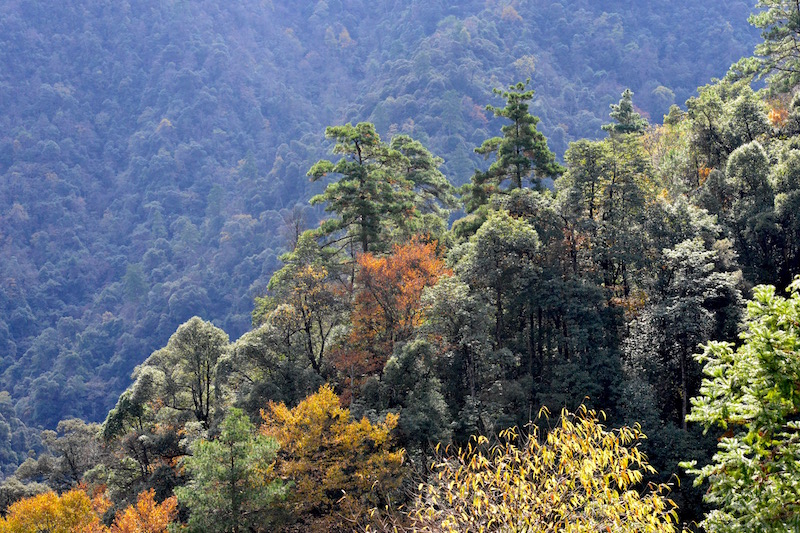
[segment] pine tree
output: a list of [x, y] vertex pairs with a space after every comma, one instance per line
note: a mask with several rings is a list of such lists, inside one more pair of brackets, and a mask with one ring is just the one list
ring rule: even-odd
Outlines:
[[494, 155], [495, 161], [486, 172], [476, 172], [471, 183], [465, 190], [467, 194], [467, 210], [473, 211], [485, 203], [491, 194], [500, 190], [504, 183], [508, 182], [508, 189], [522, 188], [524, 180], [529, 180], [535, 188], [540, 188], [542, 179], [548, 177], [555, 178], [565, 170], [556, 162], [554, 153], [548, 149], [546, 137], [535, 128], [540, 119], [529, 112], [529, 101], [533, 99], [534, 91], [526, 89], [530, 80], [509, 87], [507, 92], [495, 88], [494, 93], [506, 99], [505, 107], [487, 106], [487, 110], [493, 112], [496, 117], [501, 117], [511, 122], [501, 127], [503, 136], [487, 139], [475, 151], [487, 158]]
[[358, 244], [361, 252], [367, 252], [381, 246], [382, 227], [388, 222], [403, 223], [403, 219], [412, 215], [414, 211], [412, 188], [413, 184], [398, 171], [407, 158], [382, 142], [372, 123], [360, 123], [355, 126], [348, 124], [341, 126], [327, 127], [326, 137], [335, 141], [333, 152], [343, 156], [335, 164], [328, 160], [320, 160], [307, 173], [314, 182], [331, 173], [341, 175], [340, 179], [328, 185], [323, 193], [311, 198], [311, 204], [324, 203], [326, 211], [334, 212], [336, 217], [325, 220], [317, 232], [321, 235], [334, 238], [333, 242], [348, 240]]
[[221, 432], [218, 438], [211, 440], [201, 440], [195, 446], [193, 455], [187, 457], [185, 461], [186, 470], [192, 479], [186, 486], [178, 488], [175, 492], [180, 502], [187, 506], [190, 512], [189, 526], [191, 531], [216, 532], [263, 531], [263, 521], [268, 504], [283, 492], [279, 481], [267, 481], [266, 476], [269, 466], [274, 460], [279, 446], [275, 439], [258, 434], [254, 426], [242, 411], [234, 408], [221, 424]]
[[608, 115], [617, 122], [615, 123], [603, 125], [602, 129], [613, 134], [642, 133], [648, 125], [647, 121], [635, 110], [632, 101], [633, 92], [627, 88], [623, 93], [619, 103], [610, 105], [612, 112]]
[[759, 0], [756, 5], [758, 12], [751, 15], [748, 20], [754, 27], [761, 29], [764, 41], [756, 46], [754, 57], [744, 58], [732, 66], [729, 72], [729, 78], [766, 78], [772, 90], [780, 92], [789, 92], [800, 83], [800, 3], [792, 1], [778, 0]]

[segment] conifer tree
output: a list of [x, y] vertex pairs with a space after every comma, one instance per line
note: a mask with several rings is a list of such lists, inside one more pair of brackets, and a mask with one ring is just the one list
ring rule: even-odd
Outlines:
[[728, 342], [710, 342], [696, 359], [704, 365], [700, 396], [692, 399], [692, 411], [687, 420], [701, 423], [706, 430], [716, 426], [726, 432], [719, 440], [712, 462], [698, 469], [693, 462], [682, 465], [698, 477], [694, 484], [710, 483], [704, 499], [715, 508], [707, 514], [702, 526], [709, 532], [772, 532], [795, 531], [800, 525], [798, 474], [800, 470], [800, 444], [798, 440], [800, 405], [800, 393], [797, 386], [800, 376], [797, 348], [800, 342], [800, 278], [796, 278], [788, 289], [789, 297], [777, 296], [774, 286], [759, 286], [754, 289], [754, 297], [747, 307], [746, 329], [738, 347]]
[[533, 99], [534, 91], [527, 89], [528, 81], [511, 85], [507, 91], [496, 89], [492, 91], [506, 100], [506, 105], [502, 107], [488, 105], [487, 109], [497, 116], [511, 121], [500, 128], [504, 136], [487, 139], [475, 151], [487, 158], [494, 155], [495, 161], [486, 172], [476, 172], [471, 183], [465, 190], [467, 194], [467, 210], [473, 211], [485, 203], [493, 192], [498, 192], [507, 181], [509, 189], [522, 188], [524, 180], [529, 180], [535, 188], [540, 188], [542, 179], [548, 177], [555, 178], [565, 170], [556, 162], [554, 153], [548, 148], [546, 137], [535, 128], [540, 119], [529, 112], [529, 101]]
[[187, 486], [176, 489], [177, 498], [190, 509], [189, 527], [191, 531], [214, 532], [265, 531], [263, 520], [269, 503], [282, 493], [281, 482], [266, 480], [266, 473], [275, 456], [279, 446], [275, 439], [260, 434], [242, 411], [234, 408], [222, 423], [219, 437], [212, 440], [201, 440], [196, 444], [193, 455], [186, 458], [185, 466], [192, 479]]
[[405, 180], [399, 181], [391, 172], [391, 160], [399, 156], [397, 152], [389, 150], [381, 141], [373, 125], [369, 123], [360, 123], [355, 126], [348, 124], [341, 126], [327, 127], [326, 137], [335, 141], [333, 152], [343, 156], [336, 164], [328, 160], [320, 160], [307, 173], [314, 182], [331, 173], [339, 174], [342, 178], [327, 186], [323, 193], [312, 198], [311, 204], [325, 203], [327, 211], [333, 211], [338, 216], [324, 221], [318, 231], [324, 235], [333, 235], [345, 229], [347, 235], [359, 244], [361, 252], [366, 252], [376, 245], [380, 233], [381, 223], [384, 218], [401, 215], [405, 211], [409, 211], [414, 207], [410, 202], [409, 185]]
[[632, 101], [633, 92], [629, 89], [625, 89], [618, 104], [610, 104], [612, 112], [608, 115], [617, 122], [601, 126], [603, 130], [618, 134], [633, 133], [642, 133], [648, 125], [647, 121], [635, 110]]
[[324, 192], [310, 199], [312, 204], [324, 203], [326, 211], [333, 212], [335, 216], [324, 221], [314, 235], [328, 238], [324, 245], [340, 249], [347, 249], [351, 255], [384, 250], [389, 246], [392, 234], [399, 232], [401, 236], [407, 236], [433, 225], [438, 232], [444, 231], [444, 223], [449, 215], [447, 208], [454, 206], [453, 187], [439, 170], [442, 160], [434, 156], [419, 142], [406, 135], [397, 135], [388, 145], [382, 142], [372, 123], [360, 123], [355, 126], [348, 124], [341, 126], [327, 127], [326, 137], [335, 141], [333, 152], [343, 156], [336, 163], [321, 159], [307, 173], [314, 182], [329, 174], [338, 174], [340, 178], [327, 186]]
[[761, 29], [764, 41], [755, 47], [755, 56], [743, 58], [732, 66], [729, 72], [729, 78], [767, 78], [771, 89], [778, 92], [788, 92], [800, 83], [800, 3], [794, 1], [778, 0], [758, 0], [756, 7], [759, 11], [751, 15], [748, 20], [754, 27]]

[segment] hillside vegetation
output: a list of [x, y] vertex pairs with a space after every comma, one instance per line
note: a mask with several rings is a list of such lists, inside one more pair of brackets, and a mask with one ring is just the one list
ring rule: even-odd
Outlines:
[[337, 2], [291, 5], [261, 0], [221, 6], [216, 2], [127, 2], [112, 10], [103, 2], [89, 0], [48, 6], [28, 1], [6, 1], [1, 8], [0, 215], [2, 219], [0, 317], [0, 386], [9, 392], [18, 416], [28, 424], [52, 427], [66, 415], [99, 421], [128, 382], [130, 371], [193, 314], [207, 317], [237, 338], [249, 328], [251, 299], [263, 291], [296, 224], [311, 224], [319, 214], [300, 207], [314, 190], [304, 173], [326, 151], [321, 134], [327, 124], [370, 119], [382, 134], [409, 133], [446, 161], [442, 169], [454, 183], [465, 183], [481, 161], [473, 151], [497, 124], [484, 109], [492, 89], [530, 75], [538, 92], [533, 106], [559, 155], [571, 139], [596, 136], [608, 106], [627, 85], [637, 91], [638, 103], [658, 118], [672, 102], [680, 103], [709, 75], [722, 74], [730, 62], [748, 52], [754, 37], [744, 22], [744, 2], [662, 6], [623, 2], [601, 8], [591, 1], [572, 4], [467, 2], [451, 6], [438, 2]]
[[[601, 9], [594, 3], [489, 2], [459, 4], [327, 2], [290, 8], [270, 2], [221, 8], [208, 2], [141, 3], [111, 11], [98, 4], [43, 9], [24, 1], [1, 8], [4, 33], [19, 38], [4, 49], [2, 175], [0, 437], [5, 481], [0, 485], [1, 531], [21, 531], [41, 513], [93, 531], [161, 531], [173, 520], [195, 531], [469, 531], [511, 529], [678, 531], [699, 521], [710, 531], [783, 530], [795, 520], [796, 416], [800, 408], [796, 357], [800, 262], [800, 126], [796, 10], [767, 0], [749, 22], [764, 32], [753, 57], [754, 31], [725, 21], [746, 18], [747, 5], [669, 7], [622, 2]], [[673, 481], [687, 472], [698, 476], [697, 486]], [[711, 63], [739, 50], [725, 65]]]

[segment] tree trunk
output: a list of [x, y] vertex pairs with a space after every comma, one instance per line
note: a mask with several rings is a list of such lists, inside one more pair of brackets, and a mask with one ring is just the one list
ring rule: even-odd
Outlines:
[[681, 402], [681, 427], [685, 432], [687, 429], [687, 422], [686, 420], [688, 408], [687, 389], [686, 364], [686, 360], [685, 353], [682, 352], [680, 356], [681, 388], [680, 386]]
[[502, 291], [499, 285], [496, 289], [496, 317], [495, 340], [497, 348], [502, 348], [503, 315], [502, 296]]

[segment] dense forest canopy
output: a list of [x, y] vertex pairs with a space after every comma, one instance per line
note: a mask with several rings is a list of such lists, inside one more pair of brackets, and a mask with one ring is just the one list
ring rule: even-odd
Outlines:
[[[607, 530], [635, 523], [637, 530], [781, 530], [794, 520], [797, 412], [796, 318], [800, 291], [800, 127], [796, 5], [760, 0], [753, 15], [745, 2], [705, 5], [485, 0], [477, 3], [327, 1], [290, 7], [270, 0], [227, 6], [204, 2], [125, 2], [117, 9], [91, 0], [47, 9], [27, 0], [0, 6], [2, 33], [0, 168], [0, 460], [0, 531], [18, 531], [55, 515], [66, 530], [163, 531], [174, 520], [195, 531], [454, 531], [508, 528]], [[674, 483], [689, 473], [697, 483]]]
[[294, 229], [313, 222], [320, 214], [301, 206], [315, 189], [304, 176], [312, 162], [326, 153], [321, 134], [327, 124], [369, 119], [382, 135], [407, 132], [445, 160], [441, 170], [456, 184], [465, 183], [482, 160], [473, 151], [500, 123], [484, 110], [492, 89], [530, 76], [537, 95], [531, 106], [556, 153], [563, 155], [568, 140], [597, 136], [609, 104], [629, 85], [637, 95], [637, 105], [657, 120], [673, 102], [680, 104], [710, 75], [722, 75], [729, 63], [750, 51], [755, 35], [746, 23], [747, 2], [690, 3], [577, 2], [410, 2], [326, 2], [291, 4], [261, 0], [222, 6], [216, 2], [126, 2], [114, 7], [89, 0], [48, 6], [32, 1], [8, 1], [0, 9], [1, 57], [0, 213], [3, 217], [0, 316], [0, 388], [7, 390], [22, 421], [51, 428], [67, 414], [99, 421], [128, 382], [130, 371], [191, 315], [204, 315], [236, 338], [248, 329], [251, 298], [263, 291]]

